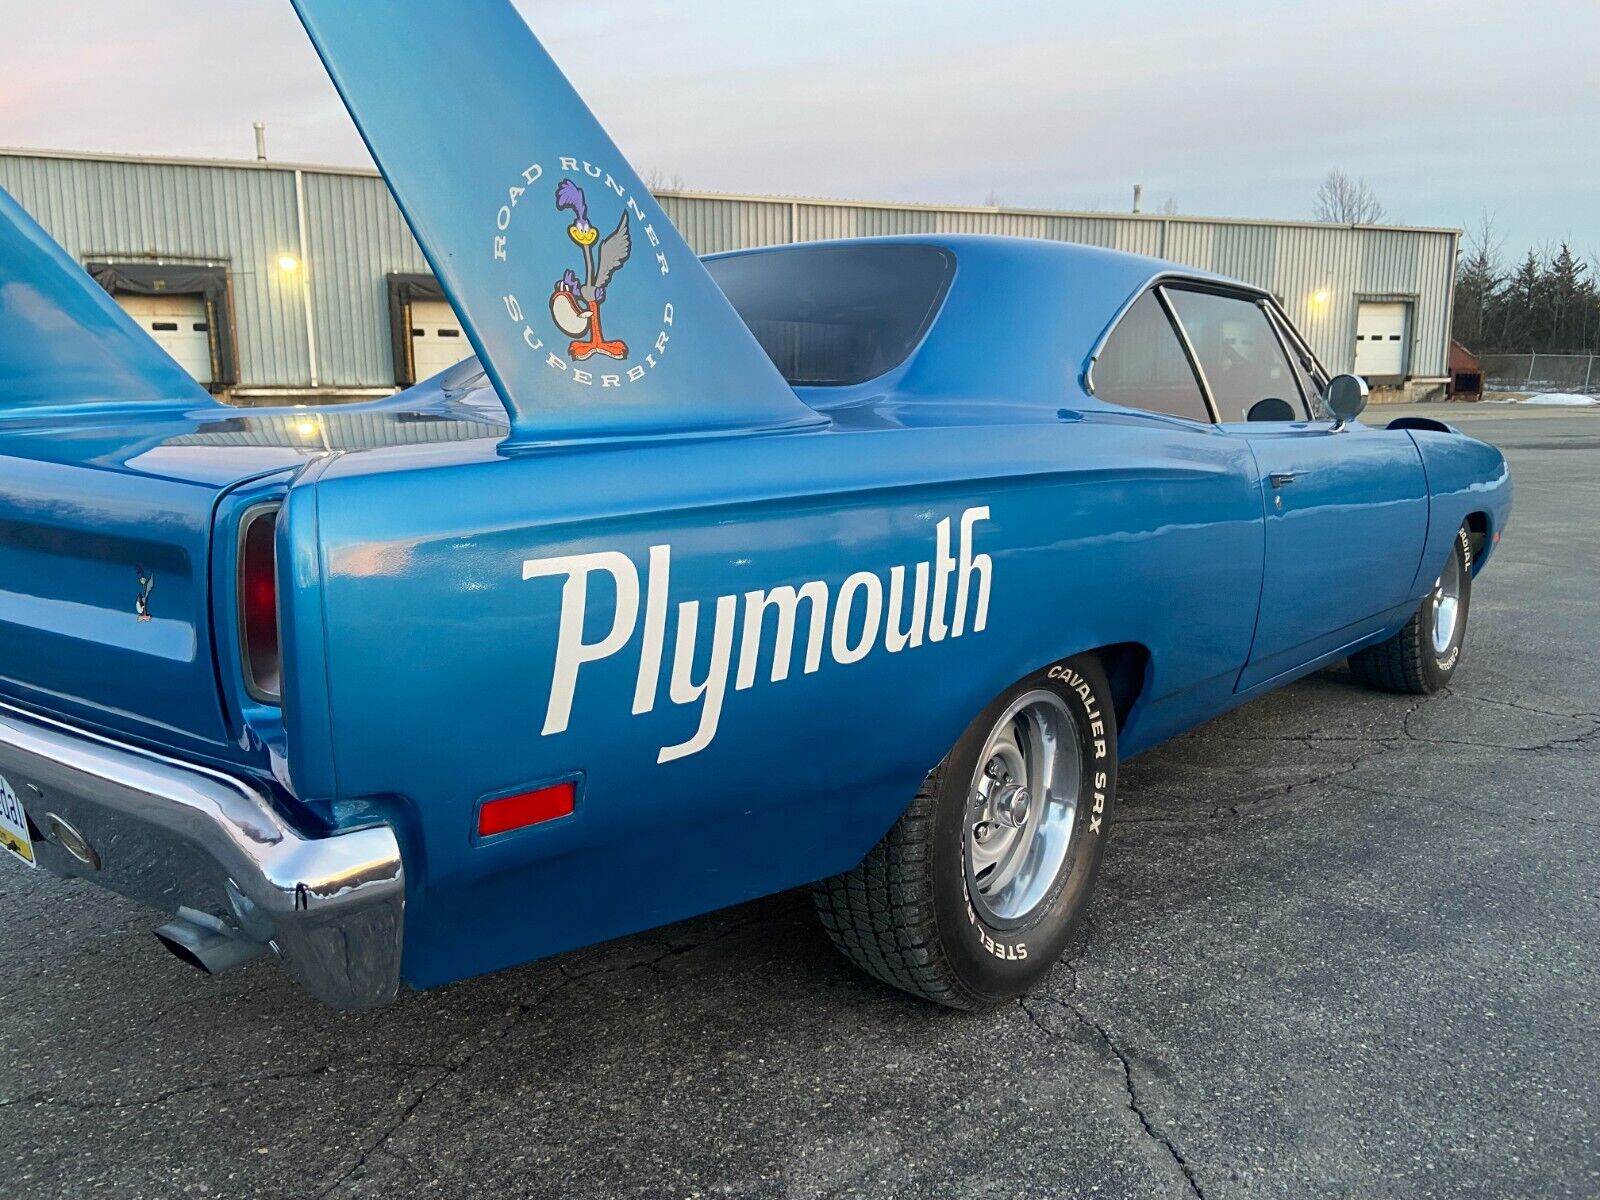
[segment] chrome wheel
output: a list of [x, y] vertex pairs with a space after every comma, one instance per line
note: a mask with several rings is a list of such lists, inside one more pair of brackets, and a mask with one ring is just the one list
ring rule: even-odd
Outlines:
[[1460, 615], [1460, 602], [1463, 573], [1461, 555], [1453, 548], [1447, 567], [1436, 582], [1432, 595], [1433, 603], [1432, 643], [1435, 655], [1442, 656], [1448, 651], [1454, 640]]
[[966, 825], [966, 873], [970, 901], [987, 922], [997, 927], [1020, 923], [1045, 899], [1067, 858], [1073, 834], [1079, 797], [1082, 763], [1078, 738], [1065, 702], [1052, 690], [1040, 689], [1024, 694], [1009, 705], [987, 737], [970, 784]]

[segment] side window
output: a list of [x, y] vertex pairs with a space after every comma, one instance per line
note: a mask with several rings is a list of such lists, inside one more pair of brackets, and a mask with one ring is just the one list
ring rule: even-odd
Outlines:
[[1147, 292], [1126, 312], [1109, 337], [1094, 364], [1092, 371], [1093, 394], [1108, 403], [1210, 423], [1211, 416], [1193, 370], [1162, 304], [1154, 292]]
[[1255, 302], [1243, 298], [1173, 288], [1166, 292], [1195, 352], [1222, 421], [1245, 421], [1256, 403], [1270, 398], [1283, 401], [1290, 414], [1279, 419], [1305, 419], [1306, 413], [1297, 374], [1286, 355], [1266, 312]]

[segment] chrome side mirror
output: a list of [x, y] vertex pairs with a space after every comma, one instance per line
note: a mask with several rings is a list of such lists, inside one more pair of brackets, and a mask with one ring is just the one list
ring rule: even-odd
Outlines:
[[1332, 378], [1324, 391], [1322, 401], [1324, 411], [1334, 422], [1335, 429], [1341, 428], [1349, 421], [1359, 416], [1367, 407], [1369, 392], [1365, 380], [1354, 374], [1342, 374]]

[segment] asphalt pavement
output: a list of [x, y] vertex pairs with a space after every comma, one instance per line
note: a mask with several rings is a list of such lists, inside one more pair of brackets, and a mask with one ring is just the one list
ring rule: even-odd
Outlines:
[[1125, 765], [1120, 810], [1085, 934], [1043, 987], [1017, 1005], [976, 1017], [937, 1010], [860, 977], [833, 952], [798, 892], [350, 1016], [324, 1011], [266, 962], [208, 980], [156, 948], [151, 911], [93, 888], [0, 863], [0, 1196], [30, 1197], [757, 1197], [1596, 1197], [1600, 1180], [1600, 412], [1429, 406], [1509, 454], [1517, 509], [1501, 549], [1474, 587], [1465, 659], [1448, 693], [1425, 699], [1365, 692], [1338, 667], [1263, 699]]

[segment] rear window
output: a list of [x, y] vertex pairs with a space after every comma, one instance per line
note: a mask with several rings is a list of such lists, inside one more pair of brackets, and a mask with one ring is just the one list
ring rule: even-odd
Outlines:
[[954, 256], [939, 247], [917, 244], [894, 245], [877, 244], [790, 249], [707, 260], [706, 267], [784, 377], [795, 386], [844, 386], [875, 378], [902, 363], [929, 328], [947, 290], [954, 268]]

